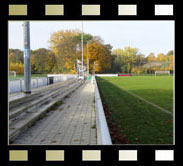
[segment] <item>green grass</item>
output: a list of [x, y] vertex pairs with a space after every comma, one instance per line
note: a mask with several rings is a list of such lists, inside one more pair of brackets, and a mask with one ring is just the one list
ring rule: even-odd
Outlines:
[[[17, 75], [16, 77], [10, 76], [9, 75], [9, 80], [23, 79], [24, 79], [24, 75]], [[47, 77], [47, 74], [32, 74], [31, 76], [32, 78], [41, 77]]]
[[62, 100], [58, 101], [49, 108], [48, 111], [55, 110], [57, 107], [62, 105], [62, 101], [60, 101]]
[[90, 128], [95, 129], [96, 129], [96, 124], [95, 124]]
[[133, 76], [131, 77], [113, 77], [97, 78], [99, 89], [104, 102], [111, 114], [111, 118], [112, 122], [116, 124], [118, 132], [126, 138], [130, 140], [130, 144], [173, 144], [173, 116], [164, 112], [153, 106], [124, 91], [123, 89], [127, 90], [173, 113], [173, 76], [158, 76], [154, 77], [150, 76]]

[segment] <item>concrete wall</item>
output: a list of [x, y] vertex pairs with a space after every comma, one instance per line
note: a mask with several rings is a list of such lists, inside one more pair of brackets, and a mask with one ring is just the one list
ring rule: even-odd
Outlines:
[[[47, 75], [49, 76], [47, 77], [37, 78], [32, 78], [31, 81], [31, 89], [45, 86], [49, 85], [49, 83], [48, 77], [50, 77], [53, 77], [53, 83], [64, 81], [78, 77], [75, 75], [65, 74], [61, 74], [59, 75]], [[24, 79], [20, 79], [16, 80], [13, 80], [9, 81], [9, 93], [13, 93], [20, 92], [24, 91]]]
[[106, 119], [104, 112], [104, 111], [100, 95], [98, 88], [97, 82], [96, 81], [94, 76], [94, 80], [93, 82], [95, 85], [95, 96], [96, 112], [97, 115], [96, 116], [97, 132], [97, 144], [108, 145], [112, 145], [112, 143], [108, 127]]
[[95, 74], [95, 76], [102, 77], [118, 77], [118, 74]]

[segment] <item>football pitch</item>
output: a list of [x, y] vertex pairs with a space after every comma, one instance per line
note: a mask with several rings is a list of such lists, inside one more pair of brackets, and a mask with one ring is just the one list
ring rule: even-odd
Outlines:
[[[113, 144], [166, 144], [173, 144], [173, 76], [133, 76], [131, 77], [97, 77], [97, 81], [106, 114], [110, 115], [107, 119], [112, 137]], [[117, 137], [123, 137], [121, 143]], [[116, 134], [115, 136], [114, 130]]]

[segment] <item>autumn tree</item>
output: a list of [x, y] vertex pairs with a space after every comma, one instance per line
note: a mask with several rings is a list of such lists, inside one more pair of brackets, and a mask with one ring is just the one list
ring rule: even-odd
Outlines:
[[80, 49], [79, 44], [79, 40], [77, 37], [80, 33], [80, 31], [78, 30], [62, 30], [52, 34], [49, 43], [50, 41], [51, 47], [50, 45], [51, 50], [55, 53], [56, 57], [56, 58], [58, 69], [61, 73], [62, 72], [70, 71], [74, 69], [74, 65], [79, 55], [78, 56], [78, 52]]
[[133, 67], [136, 63], [137, 58], [138, 50], [137, 48], [126, 47], [123, 49], [117, 49], [113, 51], [113, 53], [116, 57], [116, 65], [119, 66], [120, 66], [120, 72], [125, 73], [131, 73], [131, 71]]
[[169, 52], [165, 55], [170, 56], [174, 55], [174, 51], [173, 50], [169, 50], [171, 51], [167, 51]]
[[18, 49], [9, 49], [9, 61], [12, 63], [16, 63], [23, 64], [24, 62], [23, 51], [22, 51]]
[[[90, 73], [92, 72], [93, 68], [94, 62], [96, 62], [97, 66], [96, 65], [95, 71], [99, 73], [104, 72], [102, 73], [110, 72], [111, 66], [112, 57], [111, 52], [112, 46], [108, 44], [106, 45], [102, 43], [101, 43], [97, 40], [92, 40], [92, 43], [91, 41], [89, 45], [88, 43], [88, 55], [90, 64], [89, 69], [90, 67]], [[85, 46], [84, 50], [84, 54], [85, 64], [87, 63], [87, 47]]]
[[54, 67], [56, 63], [56, 58], [54, 53], [50, 50], [43, 48], [38, 49], [33, 51], [31, 51], [31, 65], [32, 73], [48, 73], [52, 72], [52, 70]]
[[151, 63], [155, 61], [156, 61], [156, 57], [155, 57], [154, 53], [150, 53], [147, 57], [148, 62]]
[[23, 51], [22, 51], [18, 49], [9, 49], [9, 71], [16, 71], [16, 73], [20, 75], [24, 73], [24, 64]]
[[[53, 51], [55, 53], [57, 62], [58, 70], [61, 72], [71, 72], [75, 69], [74, 67], [77, 59], [81, 59], [81, 53], [82, 55], [81, 48], [81, 39], [82, 33], [78, 30], [62, 30], [52, 34], [50, 41], [51, 46], [50, 47]], [[111, 67], [111, 51], [112, 47], [110, 45], [106, 45], [104, 44], [102, 39], [98, 36], [93, 36], [89, 34], [84, 33], [83, 36], [84, 57], [84, 64], [86, 64], [87, 55], [87, 42], [88, 44], [88, 48], [90, 63], [90, 71], [92, 70], [94, 61], [97, 61], [98, 65], [96, 69], [97, 72], [104, 72], [108, 71]]]
[[17, 76], [18, 75], [20, 75], [24, 74], [24, 64], [20, 63], [14, 63], [10, 62], [9, 65], [9, 71], [16, 71]]

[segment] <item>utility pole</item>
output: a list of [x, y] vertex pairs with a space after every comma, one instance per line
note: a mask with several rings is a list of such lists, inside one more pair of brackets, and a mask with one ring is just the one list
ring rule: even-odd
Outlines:
[[96, 61], [94, 61], [93, 66], [93, 72], [92, 79], [92, 83], [94, 83], [95, 73], [95, 69]]
[[82, 22], [82, 34], [81, 39], [82, 51], [82, 73], [84, 79], [84, 75], [83, 64], [83, 20]]
[[89, 75], [89, 62], [88, 49], [88, 41], [87, 44], [87, 67], [88, 77]]
[[28, 21], [25, 21], [23, 25], [24, 33], [24, 88], [25, 86], [24, 91], [26, 93], [31, 93], [31, 70], [30, 55], [30, 26]]
[[94, 61], [93, 70], [93, 74], [95, 77], [95, 71], [96, 61]]

